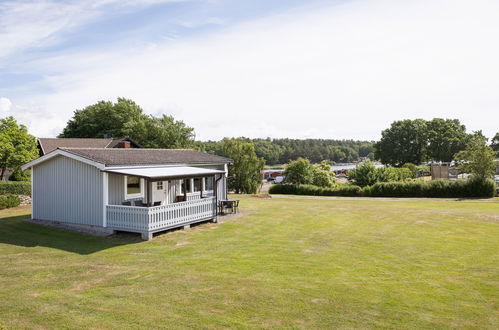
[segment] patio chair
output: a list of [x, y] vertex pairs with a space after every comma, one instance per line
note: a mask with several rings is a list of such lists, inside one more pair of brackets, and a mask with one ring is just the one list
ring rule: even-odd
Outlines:
[[131, 206], [131, 201], [126, 201], [122, 202], [122, 205], [125, 206]]
[[233, 213], [237, 213], [238, 211], [239, 204], [239, 200], [235, 200], [232, 205], [232, 209]]
[[157, 201], [153, 203], [153, 206], [160, 206], [161, 205], [161, 201]]

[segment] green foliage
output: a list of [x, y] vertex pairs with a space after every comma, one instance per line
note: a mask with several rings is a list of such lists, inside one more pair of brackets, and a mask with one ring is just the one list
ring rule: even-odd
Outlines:
[[499, 131], [498, 134], [497, 132], [493, 138], [492, 138], [490, 146], [495, 152], [496, 153], [496, 157], [499, 157]]
[[418, 176], [418, 166], [414, 165], [416, 164], [409, 163], [405, 163], [402, 167], [403, 168], [409, 169], [409, 170], [411, 173], [412, 178], [417, 178]]
[[382, 163], [398, 167], [405, 163], [412, 163], [418, 165], [427, 160], [443, 161], [447, 162], [451, 161], [454, 154], [459, 151], [464, 149], [468, 138], [465, 126], [460, 124], [459, 120], [435, 118], [433, 120], [427, 121], [420, 119], [396, 121], [391, 124], [391, 127], [383, 131], [381, 140], [375, 144], [375, 155]]
[[177, 121], [171, 116], [164, 115], [161, 117], [157, 117], [151, 116], [138, 122], [130, 122], [126, 123], [123, 129], [124, 136], [129, 136], [145, 148], [185, 148], [193, 146], [194, 132], [193, 128], [188, 127], [183, 121]]
[[31, 183], [29, 182], [15, 181], [0, 181], [0, 195], [7, 194], [24, 195], [31, 196]]
[[495, 172], [495, 153], [492, 148], [487, 145], [487, 140], [480, 131], [474, 133], [470, 139], [466, 148], [466, 149], [457, 153], [454, 158], [458, 162], [459, 166], [463, 172], [471, 174], [476, 177], [482, 179], [489, 178], [493, 176]]
[[284, 148], [274, 143], [269, 139], [264, 140], [254, 140], [255, 151], [256, 155], [261, 158], [265, 159], [266, 164], [277, 164], [284, 152]]
[[128, 136], [143, 146], [149, 148], [187, 148], [193, 146], [194, 134], [194, 130], [181, 121], [176, 121], [173, 117], [165, 115], [161, 117], [148, 116], [144, 113], [142, 108], [133, 101], [125, 98], [118, 98], [116, 103], [109, 101], [100, 101], [97, 103], [75, 111], [72, 119], [69, 120], [63, 131], [59, 136], [65, 138], [101, 138], [109, 133], [114, 137], [119, 137]]
[[427, 155], [429, 159], [437, 161], [449, 162], [453, 160], [453, 155], [465, 148], [468, 138], [465, 125], [462, 125], [458, 119], [447, 119], [435, 118], [432, 120], [427, 122], [428, 132], [427, 130], [428, 138]]
[[10, 181], [23, 181], [30, 182], [31, 180], [31, 170], [22, 171], [22, 170], [19, 166], [18, 168], [14, 170], [14, 172], [10, 175], [9, 180]]
[[0, 195], [0, 210], [13, 207], [16, 207], [20, 205], [20, 200], [18, 196], [11, 194], [7, 194], [5, 195]]
[[405, 163], [410, 163], [419, 164], [426, 160], [427, 136], [427, 121], [420, 119], [408, 120], [396, 121], [391, 124], [391, 127], [383, 131], [381, 140], [375, 144], [375, 155], [382, 163], [394, 166], [400, 166]]
[[335, 176], [333, 172], [331, 172], [331, 167], [327, 161], [323, 161], [319, 164], [315, 164], [311, 166], [311, 184], [316, 186], [323, 187], [332, 187], [336, 184], [336, 180]]
[[38, 156], [38, 151], [35, 137], [28, 133], [26, 126], [18, 124], [14, 118], [11, 116], [0, 120], [0, 166], [1, 170], [0, 175], [0, 180], [3, 180], [6, 168], [16, 168], [37, 158]]
[[359, 196], [361, 193], [361, 188], [358, 186], [347, 184], [339, 184], [333, 187], [328, 188], [326, 187], [320, 187], [312, 185], [305, 185], [283, 184], [274, 185], [269, 188], [269, 194], [282, 194], [301, 195], [324, 196]]
[[376, 170], [377, 178], [377, 182], [385, 182], [398, 181], [402, 181], [413, 178], [413, 173], [410, 169], [406, 168], [384, 167], [382, 168], [377, 168]]
[[[296, 139], [258, 139], [240, 138], [248, 142], [254, 143], [257, 156], [265, 159], [267, 165], [284, 164], [301, 157], [308, 159], [313, 163], [318, 163], [324, 160], [331, 162], [341, 162], [345, 163], [349, 162], [358, 161], [360, 157], [374, 157], [373, 151], [374, 149], [372, 142], [365, 141], [343, 140], [309, 139], [302, 140]], [[222, 142], [210, 141], [197, 143], [197, 148], [215, 154], [221, 154], [221, 146]]]
[[470, 179], [468, 180], [462, 180], [454, 181], [444, 180], [422, 181], [418, 180], [399, 182], [380, 182], [363, 189], [364, 196], [377, 197], [413, 197], [454, 198], [477, 197], [494, 197], [496, 193], [496, 189], [494, 181], [490, 179], [483, 180], [479, 179]]
[[254, 149], [254, 145], [250, 142], [246, 142], [240, 139], [225, 139], [223, 143], [223, 155], [234, 160], [233, 164], [229, 166], [228, 181], [229, 189], [234, 191], [237, 193], [247, 193], [252, 194], [257, 192], [262, 182], [262, 177], [261, 172], [264, 166], [264, 160], [256, 156]]
[[364, 187], [376, 183], [379, 179], [378, 172], [376, 168], [372, 162], [366, 162], [357, 164], [355, 169], [348, 171], [348, 179], [356, 183], [354, 184]]
[[312, 166], [309, 160], [300, 157], [296, 160], [292, 161], [288, 164], [287, 164], [285, 168], [284, 175], [286, 178], [286, 182], [292, 184], [310, 184], [312, 181]]

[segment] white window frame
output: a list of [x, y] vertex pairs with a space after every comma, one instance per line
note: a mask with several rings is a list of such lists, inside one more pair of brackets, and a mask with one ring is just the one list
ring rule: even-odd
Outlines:
[[206, 187], [206, 180], [210, 178], [212, 178], [213, 182], [213, 187], [211, 188], [214, 188], [215, 182], [215, 181], [214, 177], [203, 177], [202, 183], [203, 191], [206, 192], [214, 192], [214, 189], [212, 189], [208, 190]]
[[128, 176], [125, 175], [124, 178], [124, 190], [125, 200], [140, 198], [144, 198], [145, 188], [144, 190], [145, 183], [143, 178], [140, 178], [140, 192], [136, 194], [128, 194], [127, 191], [127, 180]]

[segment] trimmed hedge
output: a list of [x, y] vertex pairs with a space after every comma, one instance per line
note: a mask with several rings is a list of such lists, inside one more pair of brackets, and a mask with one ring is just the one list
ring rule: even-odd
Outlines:
[[6, 181], [5, 181], [0, 181], [0, 195], [7, 194], [22, 195], [26, 195], [31, 196], [31, 183], [29, 182]]
[[0, 210], [13, 207], [19, 206], [21, 201], [20, 200], [18, 196], [11, 194], [7, 194], [5, 195], [0, 195]]
[[339, 185], [333, 188], [324, 188], [312, 185], [303, 185], [281, 184], [271, 185], [269, 192], [271, 194], [284, 194], [301, 195], [324, 196], [358, 196], [362, 190], [359, 186], [351, 185], [343, 184], [345, 185]]
[[379, 197], [410, 197], [451, 198], [464, 198], [477, 197], [488, 198], [496, 196], [496, 185], [492, 179], [482, 180], [470, 179], [466, 180], [451, 181], [445, 180], [423, 181], [418, 180], [395, 182], [380, 182], [368, 187], [362, 188], [358, 186], [345, 184], [332, 188], [323, 188], [311, 185], [298, 185], [284, 184], [271, 186], [269, 190], [269, 194], [285, 194], [300, 195], [323, 196], [356, 196]]
[[455, 181], [443, 180], [421, 181], [387, 182], [380, 182], [363, 189], [364, 196], [377, 197], [430, 197], [453, 198], [476, 197], [494, 197], [496, 194], [496, 189], [494, 181], [490, 179], [485, 180], [473, 179], [461, 180]]

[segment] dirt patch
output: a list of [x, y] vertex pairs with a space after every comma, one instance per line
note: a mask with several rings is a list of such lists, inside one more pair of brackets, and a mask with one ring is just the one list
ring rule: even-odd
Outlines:
[[174, 245], [177, 247], [184, 246], [190, 244], [190, 242], [186, 241], [182, 241], [178, 242]]

